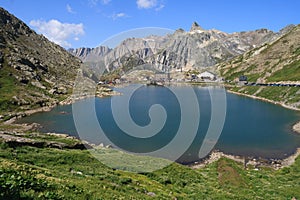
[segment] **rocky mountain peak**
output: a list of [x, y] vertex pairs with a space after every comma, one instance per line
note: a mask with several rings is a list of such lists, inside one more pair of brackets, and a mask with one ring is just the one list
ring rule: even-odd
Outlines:
[[204, 31], [204, 30], [197, 22], [193, 22], [192, 26], [191, 27], [190, 32], [199, 31]]
[[176, 30], [174, 34], [181, 34], [186, 32], [181, 28], [180, 28]]
[[283, 35], [287, 33], [292, 30], [292, 29], [296, 27], [297, 26], [293, 24], [289, 24], [291, 25], [288, 25], [280, 30], [279, 32], [282, 36]]

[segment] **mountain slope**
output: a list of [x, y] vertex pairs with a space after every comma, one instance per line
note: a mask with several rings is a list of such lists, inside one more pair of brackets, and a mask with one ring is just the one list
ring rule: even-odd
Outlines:
[[222, 71], [224, 76], [232, 80], [236, 79], [240, 74], [247, 75], [250, 79], [250, 81], [256, 81], [264, 83], [266, 82], [289, 81], [298, 81], [300, 76], [295, 73], [290, 73], [285, 76], [279, 76], [283, 71], [287, 73], [295, 66], [296, 72], [300, 72], [297, 67], [297, 63], [300, 59], [300, 26], [298, 25], [293, 28], [273, 42], [254, 49], [234, 59], [229, 62], [222, 64], [220, 68]]
[[15, 109], [24, 110], [42, 106], [51, 105], [58, 102], [59, 99], [63, 98], [70, 93], [78, 69], [82, 61], [68, 53], [65, 49], [49, 41], [42, 35], [38, 35], [25, 24], [2, 8], [0, 8], [0, 91], [1, 95], [0, 100], [0, 108], [1, 112], [13, 111]]
[[[218, 65], [218, 67], [225, 79], [231, 81], [238, 81], [239, 76], [243, 75], [247, 76], [249, 82], [268, 83], [284, 83], [291, 84], [300, 83], [300, 25], [295, 26], [290, 26], [286, 29], [282, 31], [284, 34], [273, 42], [254, 49], [244, 54], [239, 56], [232, 60]], [[254, 87], [246, 86], [248, 87], [234, 88], [235, 91], [269, 99], [295, 107], [300, 107], [300, 91], [298, 87], [264, 87], [252, 86]]]

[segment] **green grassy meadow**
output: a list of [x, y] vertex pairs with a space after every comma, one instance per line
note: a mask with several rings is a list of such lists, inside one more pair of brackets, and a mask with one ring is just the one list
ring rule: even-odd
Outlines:
[[[292, 166], [277, 170], [265, 167], [257, 171], [251, 166], [245, 170], [243, 164], [226, 158], [221, 159], [200, 169], [194, 169], [175, 163], [170, 164], [163, 168], [152, 172], [132, 172], [124, 171], [121, 162], [116, 162], [115, 167], [111, 168], [102, 163], [87, 150], [50, 148], [44, 147], [40, 148], [29, 146], [13, 146], [2, 141], [0, 145], [0, 199], [122, 199], [285, 199], [300, 198], [300, 157]], [[135, 160], [133, 155], [125, 155], [113, 149], [102, 148], [98, 151], [100, 157], [105, 155], [107, 159], [111, 158], [111, 162], [115, 161], [117, 156], [122, 154], [130, 163]], [[48, 140], [70, 143], [74, 142], [65, 138], [61, 140], [52, 136]], [[168, 162], [163, 159], [145, 158], [151, 162]], [[40, 139], [35, 134], [34, 139]]]

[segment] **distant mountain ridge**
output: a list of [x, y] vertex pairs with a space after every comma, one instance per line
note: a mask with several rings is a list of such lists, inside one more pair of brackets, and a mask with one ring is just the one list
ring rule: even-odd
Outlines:
[[191, 27], [190, 31], [187, 32], [181, 29], [176, 30], [173, 34], [164, 36], [151, 36], [143, 38], [128, 38], [116, 47], [112, 49], [105, 47], [70, 49], [69, 52], [78, 57], [84, 62], [88, 62], [97, 63], [97, 66], [104, 68], [108, 71], [112, 71], [119, 68], [128, 68], [128, 61], [130, 64], [129, 68], [142, 64], [151, 64], [157, 69], [164, 71], [168, 68], [168, 70], [178, 70], [199, 69], [212, 66], [222, 61], [226, 61], [251, 49], [274, 40], [280, 36], [280, 33], [275, 33], [266, 29], [228, 34], [217, 30], [205, 30], [199, 26], [195, 21]]
[[92, 61], [90, 62], [97, 60], [99, 56], [100, 57], [104, 56], [109, 53], [112, 49], [108, 47], [104, 46], [98, 46], [100, 47], [92, 48], [84, 48], [72, 49], [72, 48], [68, 50], [70, 53], [84, 61], [87, 62]]

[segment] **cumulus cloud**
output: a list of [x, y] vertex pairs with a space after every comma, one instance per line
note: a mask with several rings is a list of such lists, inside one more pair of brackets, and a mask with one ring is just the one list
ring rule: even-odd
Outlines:
[[155, 11], [159, 11], [162, 10], [165, 6], [161, 1], [153, 0], [137, 0], [136, 3], [139, 9], [146, 9], [155, 8]]
[[84, 35], [84, 28], [82, 23], [78, 24], [62, 23], [57, 20], [53, 19], [49, 21], [38, 20], [34, 20], [30, 21], [30, 25], [35, 28], [38, 32], [42, 34], [46, 37], [51, 41], [56, 43], [57, 44], [66, 48], [72, 47], [71, 46], [70, 42], [67, 41], [69, 40], [76, 40], [74, 41], [80, 40], [78, 36], [83, 35]]
[[128, 16], [128, 15], [122, 12], [118, 13], [116, 13], [111, 16], [112, 19], [115, 20], [119, 18], [129, 17]]
[[69, 13], [75, 14], [75, 13], [72, 8], [68, 3], [66, 7], [66, 8]]
[[152, 8], [157, 6], [157, 1], [155, 0], [138, 0], [136, 1], [138, 8], [143, 9], [147, 9]]

